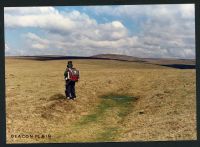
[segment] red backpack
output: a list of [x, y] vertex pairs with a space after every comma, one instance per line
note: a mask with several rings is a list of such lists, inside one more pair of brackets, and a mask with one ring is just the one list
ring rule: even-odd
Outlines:
[[77, 82], [79, 78], [79, 71], [75, 68], [68, 68], [70, 80]]

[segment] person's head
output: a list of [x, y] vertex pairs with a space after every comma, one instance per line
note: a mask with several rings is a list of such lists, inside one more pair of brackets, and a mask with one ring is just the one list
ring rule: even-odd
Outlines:
[[68, 61], [68, 65], [67, 66], [68, 68], [72, 68], [73, 66], [72, 61]]

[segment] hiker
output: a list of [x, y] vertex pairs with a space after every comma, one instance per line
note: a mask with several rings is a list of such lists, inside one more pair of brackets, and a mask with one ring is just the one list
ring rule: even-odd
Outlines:
[[74, 68], [73, 67], [72, 61], [68, 61], [67, 67], [64, 73], [64, 77], [66, 82], [65, 89], [66, 87], [65, 92], [67, 100], [68, 99], [72, 99], [73, 101], [76, 97], [75, 90], [75, 82], [77, 82], [79, 78], [79, 71]]

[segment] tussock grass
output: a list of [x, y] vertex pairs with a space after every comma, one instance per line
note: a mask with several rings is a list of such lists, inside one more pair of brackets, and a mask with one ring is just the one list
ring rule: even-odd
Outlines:
[[[196, 91], [195, 70], [180, 70], [143, 63], [127, 62], [107, 60], [73, 60], [75, 67], [80, 70], [81, 77], [80, 81], [76, 84], [77, 99], [74, 101], [70, 101], [64, 98], [65, 82], [63, 78], [63, 74], [67, 61], [37, 61], [17, 59], [6, 59], [6, 125], [7, 143], [38, 143], [85, 142], [114, 141], [152, 141], [175, 140], [196, 140]], [[11, 134], [52, 134], [52, 139], [11, 138]]]
[[63, 94], [57, 93], [59, 94], [56, 94], [50, 97], [49, 100], [61, 100], [66, 99], [66, 96]]

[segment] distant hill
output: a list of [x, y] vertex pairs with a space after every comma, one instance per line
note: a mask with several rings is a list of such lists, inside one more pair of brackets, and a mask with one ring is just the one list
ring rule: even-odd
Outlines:
[[168, 58], [170, 59], [164, 58], [166, 59], [158, 58], [144, 58], [143, 60], [150, 63], [159, 64], [164, 64], [162, 65], [169, 64], [182, 64], [195, 65], [195, 59], [176, 59]]
[[194, 65], [195, 63], [195, 59], [183, 59], [167, 58], [142, 58], [130, 56], [125, 55], [111, 54], [98, 54], [100, 55], [90, 56], [93, 58], [111, 59], [116, 59], [130, 61], [139, 61], [151, 63], [162, 64], [187, 64]]
[[91, 58], [109, 59], [114, 60], [126, 61], [139, 62], [144, 62], [148, 64], [154, 64], [164, 66], [175, 68], [184, 69], [193, 69], [197, 66], [195, 66], [196, 63], [195, 59], [183, 59], [167, 58], [141, 58], [130, 56], [125, 55], [111, 54], [98, 54], [100, 55], [91, 56]]
[[147, 64], [153, 64], [157, 65], [166, 66], [174, 68], [185, 69], [192, 69], [196, 68], [195, 61], [196, 63], [195, 59], [184, 59], [166, 58], [142, 58], [130, 56], [125, 55], [113, 54], [100, 54], [96, 55], [87, 57], [81, 56], [55, 56], [51, 55], [35, 56], [21, 56], [5, 57], [8, 58], [27, 59], [32, 60], [46, 61], [47, 60], [66, 60], [85, 59], [90, 59], [109, 60], [114, 60], [132, 62], [143, 62]]
[[142, 62], [146, 62], [141, 58], [130, 56], [125, 55], [113, 54], [101, 54], [97, 55], [91, 56], [91, 58], [96, 58], [107, 59], [111, 59], [125, 61], [134, 61], [139, 62], [137, 61]]

